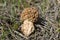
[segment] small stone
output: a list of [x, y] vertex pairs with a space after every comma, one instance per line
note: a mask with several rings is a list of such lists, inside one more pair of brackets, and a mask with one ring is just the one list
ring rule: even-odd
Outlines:
[[21, 26], [21, 31], [25, 36], [29, 36], [34, 30], [34, 26], [32, 22], [28, 20], [25, 20]]

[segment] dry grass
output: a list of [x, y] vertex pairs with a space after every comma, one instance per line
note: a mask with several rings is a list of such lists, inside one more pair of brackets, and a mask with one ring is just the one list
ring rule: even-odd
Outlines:
[[[28, 0], [30, 1], [26, 0], [17, 0], [19, 1], [15, 0], [0, 0], [0, 28], [1, 26], [3, 30], [2, 31], [2, 35], [0, 35], [0, 39], [2, 40], [60, 40], [60, 2], [59, 4], [58, 0]], [[40, 16], [39, 21], [41, 23], [36, 24], [38, 23], [35, 24], [36, 28], [35, 32], [31, 34], [28, 38], [28, 39], [25, 38], [27, 37], [21, 36], [22, 35], [17, 32], [16, 34], [15, 32], [22, 23], [21, 22], [19, 18], [19, 14], [21, 13], [23, 9], [27, 7], [32, 7], [30, 6], [34, 6], [38, 8], [39, 10], [39, 15], [40, 13], [39, 18]]]

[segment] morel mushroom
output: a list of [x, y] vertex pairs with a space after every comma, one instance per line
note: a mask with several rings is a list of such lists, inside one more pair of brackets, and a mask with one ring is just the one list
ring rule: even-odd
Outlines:
[[33, 22], [37, 21], [38, 15], [38, 9], [35, 7], [28, 7], [30, 8], [25, 8], [22, 12], [20, 16], [20, 20], [23, 21], [27, 19], [32, 22]]
[[21, 31], [25, 36], [29, 36], [34, 30], [34, 26], [32, 22], [28, 20], [25, 20], [21, 26]]

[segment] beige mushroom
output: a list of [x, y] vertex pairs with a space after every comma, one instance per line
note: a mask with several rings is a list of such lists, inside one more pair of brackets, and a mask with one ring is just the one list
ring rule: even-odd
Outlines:
[[21, 26], [21, 30], [20, 31], [26, 36], [28, 36], [35, 30], [34, 25], [33, 23], [37, 21], [39, 13], [38, 15], [38, 9], [35, 7], [28, 7], [30, 8], [25, 8], [20, 15], [20, 21], [24, 22], [23, 23]]
[[21, 31], [25, 36], [29, 36], [34, 30], [34, 26], [32, 22], [28, 20], [25, 20], [21, 26]]

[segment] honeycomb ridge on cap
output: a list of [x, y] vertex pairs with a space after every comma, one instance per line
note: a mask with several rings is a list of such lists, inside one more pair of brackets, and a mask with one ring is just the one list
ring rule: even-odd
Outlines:
[[27, 19], [32, 22], [33, 22], [37, 21], [38, 15], [38, 9], [35, 7], [27, 7], [29, 8], [25, 8], [22, 12], [20, 16], [20, 20], [23, 21]]

